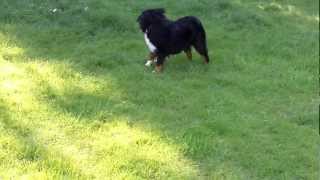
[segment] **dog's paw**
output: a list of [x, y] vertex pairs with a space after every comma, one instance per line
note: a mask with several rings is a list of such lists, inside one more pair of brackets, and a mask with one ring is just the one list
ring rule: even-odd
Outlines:
[[153, 63], [153, 61], [152, 60], [148, 60], [145, 65], [146, 66], [148, 67], [152, 65]]

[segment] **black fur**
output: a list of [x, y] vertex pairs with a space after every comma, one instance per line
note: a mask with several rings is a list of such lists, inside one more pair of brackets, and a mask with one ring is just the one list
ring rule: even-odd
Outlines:
[[157, 58], [156, 66], [162, 66], [166, 58], [170, 55], [179, 53], [183, 51], [191, 53], [191, 46], [205, 59], [205, 63], [209, 63], [209, 59], [206, 40], [206, 34], [202, 24], [199, 19], [193, 16], [187, 16], [179, 19], [175, 21], [172, 21], [166, 18], [164, 9], [150, 9], [142, 12], [142, 14], [138, 17], [138, 21], [140, 28], [143, 33], [147, 33], [147, 35], [151, 42], [157, 49], [155, 53]]

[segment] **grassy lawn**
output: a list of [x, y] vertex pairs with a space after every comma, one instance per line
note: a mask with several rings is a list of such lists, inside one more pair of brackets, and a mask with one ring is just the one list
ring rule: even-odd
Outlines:
[[[178, 1], [166, 0], [151, 1], [77, 0], [0, 0], [0, 179], [218, 179], [319, 179], [319, 92], [318, 88], [319, 28], [319, 0], [182, 0]], [[197, 54], [191, 62], [182, 54], [169, 58], [163, 74], [156, 74], [143, 66], [148, 51], [135, 19], [144, 8], [165, 7], [170, 19], [192, 14], [201, 18], [207, 32], [210, 57], [212, 61], [208, 67], [204, 65]]]

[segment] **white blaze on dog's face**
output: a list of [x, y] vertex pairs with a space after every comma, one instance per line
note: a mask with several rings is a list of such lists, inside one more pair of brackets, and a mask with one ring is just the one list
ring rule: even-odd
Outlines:
[[147, 30], [144, 34], [145, 41], [150, 51], [154, 53], [155, 52], [157, 48], [152, 44], [147, 35]]

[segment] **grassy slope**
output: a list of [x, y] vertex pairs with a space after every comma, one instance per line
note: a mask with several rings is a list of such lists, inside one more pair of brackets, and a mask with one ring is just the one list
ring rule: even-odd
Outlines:
[[[319, 172], [318, 104], [317, 81], [319, 49], [318, 15], [319, 0], [243, 1], [213, 1], [209, 0], [199, 1], [188, 0], [178, 1], [110, 1], [94, 0], [89, 2], [80, 0], [69, 1], [13, 0], [1, 0], [0, 5], [0, 178], [20, 177], [35, 178], [117, 178], [134, 179], [138, 178], [161, 179], [317, 179]], [[167, 61], [165, 73], [158, 75], [143, 67], [144, 58], [147, 53], [142, 34], [137, 29], [136, 18], [141, 10], [150, 7], [166, 7], [168, 15], [173, 18], [191, 14], [201, 17], [207, 30], [211, 57], [214, 62], [208, 66], [202, 65], [198, 55], [189, 63], [182, 54]], [[57, 13], [49, 11], [58, 7]]]

